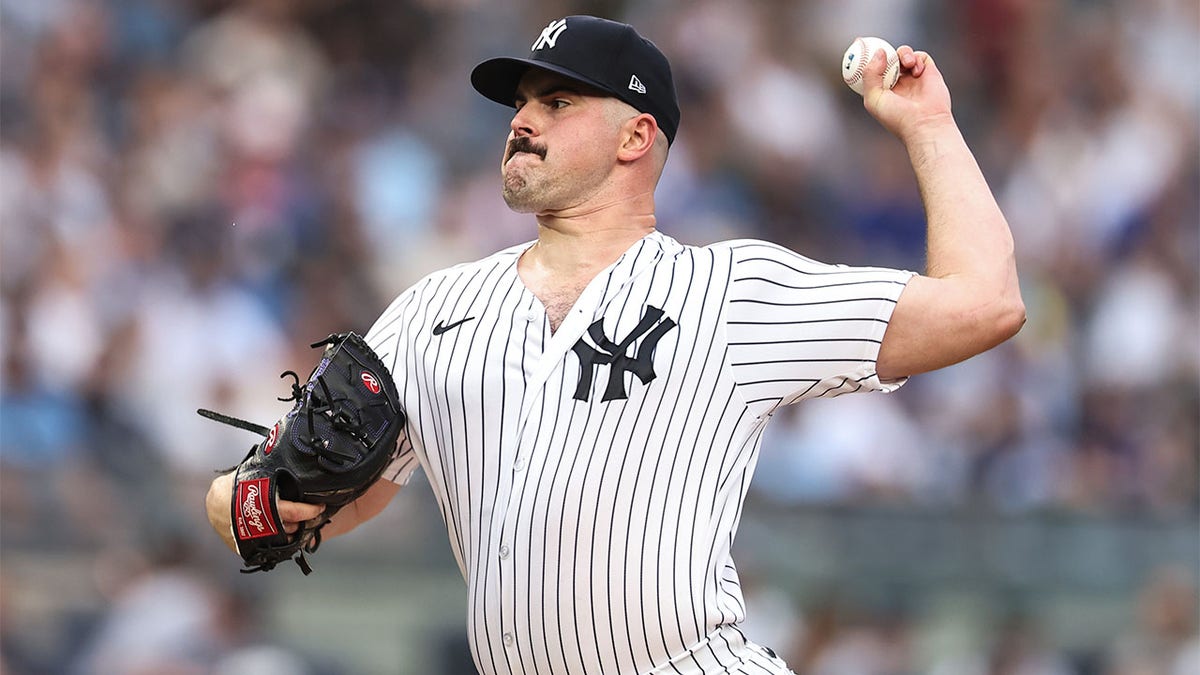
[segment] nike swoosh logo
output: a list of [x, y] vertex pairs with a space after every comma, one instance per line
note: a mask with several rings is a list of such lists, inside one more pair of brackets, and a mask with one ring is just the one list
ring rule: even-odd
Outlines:
[[465, 323], [474, 319], [476, 317], [469, 317], [444, 326], [444, 321], [440, 321], [433, 327], [432, 331], [435, 336], [439, 336]]

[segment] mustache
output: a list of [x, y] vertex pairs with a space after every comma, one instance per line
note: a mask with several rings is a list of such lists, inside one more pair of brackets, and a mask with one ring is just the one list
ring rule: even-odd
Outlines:
[[546, 146], [537, 145], [528, 136], [518, 136], [509, 141], [506, 150], [504, 161], [506, 162], [516, 154], [521, 152], [534, 154], [538, 155], [541, 159], [545, 159], [547, 151]]

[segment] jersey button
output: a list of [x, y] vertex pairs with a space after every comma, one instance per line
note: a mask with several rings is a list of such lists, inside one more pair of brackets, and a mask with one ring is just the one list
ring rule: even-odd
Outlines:
[[502, 637], [504, 644], [508, 647], [512, 647], [514, 643], [514, 639], [511, 633], [504, 633]]
[[502, 559], [507, 559], [509, 556], [511, 551], [508, 545], [502, 545], [499, 550], [499, 557]]
[[517, 457], [514, 463], [514, 467], [513, 467], [515, 471], [520, 471], [524, 469], [525, 465], [525, 457]]

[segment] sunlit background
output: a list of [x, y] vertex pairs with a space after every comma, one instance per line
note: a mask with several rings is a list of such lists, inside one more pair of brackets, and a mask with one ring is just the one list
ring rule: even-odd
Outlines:
[[205, 523], [201, 499], [214, 470], [236, 464], [255, 437], [199, 418], [194, 409], [211, 406], [268, 424], [285, 410], [283, 369], [308, 370], [315, 356], [307, 343], [339, 330], [365, 331], [391, 298], [426, 272], [534, 237], [532, 221], [504, 209], [497, 174], [509, 114], [469, 88], [469, 68], [487, 56], [523, 53], [549, 19], [591, 12], [632, 22], [671, 57], [684, 116], [658, 195], [659, 228], [687, 244], [740, 236], [772, 239], [822, 261], [923, 268], [923, 212], [903, 147], [873, 122], [837, 75], [840, 55], [855, 35], [876, 35], [931, 51], [950, 84], [956, 115], [1014, 229], [1029, 323], [1015, 340], [961, 365], [916, 379], [897, 393], [807, 403], [775, 417], [734, 550], [746, 583], [750, 636], [782, 653], [797, 672], [825, 675], [1195, 675], [1200, 672], [1196, 587], [1200, 555], [1200, 291], [1199, 8], [1194, 0], [883, 0], [606, 2], [445, 0], [0, 0], [0, 345], [0, 672], [89, 674], [472, 673], [464, 631], [465, 592], [429, 488], [419, 475], [379, 519], [318, 551], [311, 578], [292, 565], [248, 576]]

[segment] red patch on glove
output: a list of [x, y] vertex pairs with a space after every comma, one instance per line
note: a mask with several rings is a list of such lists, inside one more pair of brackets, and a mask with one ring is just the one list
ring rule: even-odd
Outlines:
[[239, 539], [244, 540], [276, 535], [278, 531], [275, 524], [274, 504], [270, 498], [269, 478], [259, 478], [258, 479], [237, 483], [237, 496], [235, 512], [235, 520]]

